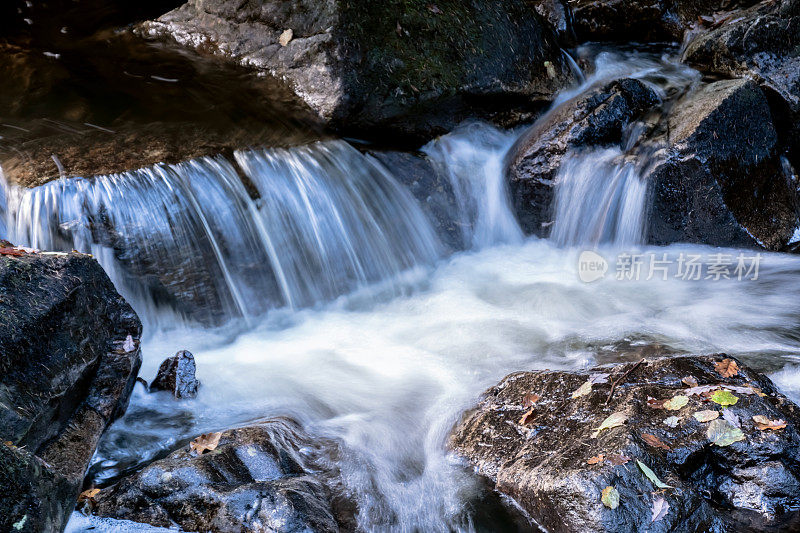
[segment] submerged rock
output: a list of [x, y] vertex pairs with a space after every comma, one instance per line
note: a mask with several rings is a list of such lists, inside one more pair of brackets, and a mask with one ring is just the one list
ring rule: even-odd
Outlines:
[[[800, 522], [800, 408], [778, 392], [770, 380], [724, 355], [661, 358], [642, 362], [603, 366], [581, 372], [545, 371], [513, 373], [486, 392], [475, 410], [467, 414], [451, 435], [450, 446], [493, 483], [497, 490], [512, 497], [542, 526], [553, 532], [582, 531], [636, 532], [641, 531], [793, 531]], [[764, 420], [771, 421], [776, 429], [763, 428]]]
[[160, 366], [156, 377], [151, 384], [149, 388], [150, 392], [157, 391], [167, 391], [177, 398], [194, 398], [197, 394], [200, 383], [195, 377], [196, 367], [194, 357], [188, 350], [180, 350], [175, 356], [165, 359]]
[[517, 108], [539, 108], [560, 89], [569, 84], [573, 76], [552, 29], [522, 0], [413, 2], [357, 0], [327, 0], [323, 2], [288, 0], [241, 4], [238, 0], [190, 0], [183, 6], [139, 26], [138, 32], [147, 38], [182, 45], [266, 73], [285, 81], [292, 90], [325, 120], [344, 132], [376, 132], [398, 141], [397, 133], [415, 143], [451, 129], [466, 117]]
[[80, 490], [84, 475], [101, 435], [109, 424], [124, 412], [141, 362], [139, 343], [141, 325], [135, 313], [116, 291], [101, 267], [89, 256], [77, 254], [36, 254], [16, 256], [0, 255], [0, 442], [0, 527], [1, 531], [57, 531], [63, 528]]
[[348, 503], [332, 490], [330, 482], [333, 474], [324, 466], [323, 454], [333, 452], [333, 445], [325, 445], [310, 440], [294, 421], [277, 417], [255, 425], [208, 435], [205, 440], [213, 445], [200, 456], [188, 447], [177, 451], [96, 495], [95, 513], [101, 516], [135, 521], [166, 527], [177, 525], [185, 530], [235, 533], [273, 531], [278, 532], [299, 532], [304, 531], [335, 532], [347, 528]]
[[512, 202], [518, 219], [525, 232], [544, 237], [548, 236], [552, 217], [551, 210], [556, 176], [566, 153], [579, 147], [620, 145], [629, 125], [642, 117], [660, 102], [659, 96], [641, 81], [633, 79], [622, 79], [599, 85], [565, 103], [540, 120], [523, 135], [510, 150], [506, 174], [509, 184]]
[[702, 86], [677, 103], [668, 117], [667, 147], [659, 155], [660, 160], [648, 175], [653, 198], [649, 224], [650, 243], [693, 242], [720, 246], [761, 247], [771, 250], [780, 250], [788, 243], [798, 225], [797, 199], [795, 190], [781, 163], [777, 133], [773, 125], [767, 100], [760, 88], [750, 80], [725, 80]]

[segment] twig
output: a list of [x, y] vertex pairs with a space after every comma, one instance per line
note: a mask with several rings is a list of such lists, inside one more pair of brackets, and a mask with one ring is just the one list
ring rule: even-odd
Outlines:
[[616, 388], [618, 384], [622, 383], [628, 376], [632, 372], [647, 360], [644, 359], [646, 358], [642, 358], [622, 375], [622, 376], [613, 382], [606, 401], [605, 404], [607, 405], [611, 400]]

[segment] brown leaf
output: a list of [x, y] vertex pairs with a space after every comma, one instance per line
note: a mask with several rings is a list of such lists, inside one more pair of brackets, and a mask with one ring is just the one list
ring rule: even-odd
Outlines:
[[95, 496], [99, 493], [101, 489], [95, 488], [81, 492], [78, 498], [78, 502], [88, 501], [93, 501]]
[[538, 402], [541, 397], [538, 394], [531, 393], [524, 395], [522, 403], [523, 407], [531, 408], [534, 404]]
[[221, 432], [214, 432], [212, 433], [202, 434], [190, 442], [190, 449], [199, 455], [201, 455], [207, 451], [212, 451], [216, 449], [219, 443], [221, 435]]
[[27, 255], [25, 251], [14, 248], [2, 247], [4, 248], [0, 248], [0, 255], [13, 256], [22, 256]]
[[738, 374], [738, 367], [737, 363], [733, 360], [729, 359], [724, 359], [716, 364], [715, 367], [716, 370], [722, 377], [727, 378], [734, 376]]
[[762, 415], [756, 415], [751, 418], [756, 424], [756, 428], [762, 431], [769, 430], [777, 430], [785, 428], [787, 425], [786, 421], [782, 419], [772, 420]]
[[651, 446], [662, 449], [666, 450], [670, 450], [670, 447], [662, 442], [659, 438], [654, 435], [650, 434], [644, 434], [644, 432], [641, 436], [645, 442]]
[[587, 460], [587, 464], [592, 465], [599, 463], [603, 461], [605, 457], [603, 453], [600, 454], [592, 457]]
[[632, 459], [622, 454], [609, 454], [606, 459], [613, 465], [617, 466], [624, 465]]
[[688, 376], [687, 376], [682, 379], [682, 383], [691, 388], [699, 386], [698, 385], [697, 379], [690, 375]]
[[525, 412], [521, 418], [518, 423], [521, 425], [526, 425], [530, 422], [533, 417], [533, 408], [532, 408]]
[[647, 402], [648, 407], [650, 407], [654, 409], [663, 409], [664, 407], [664, 403], [668, 400], [660, 400], [650, 397], [648, 397]]

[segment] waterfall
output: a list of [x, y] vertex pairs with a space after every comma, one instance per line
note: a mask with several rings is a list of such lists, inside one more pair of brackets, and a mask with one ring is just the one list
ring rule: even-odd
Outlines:
[[273, 308], [309, 306], [377, 281], [390, 280], [413, 266], [432, 264], [441, 254], [438, 240], [415, 200], [383, 168], [341, 140], [294, 148], [237, 152], [234, 156], [260, 197], [253, 201], [233, 164], [222, 157], [206, 157], [174, 165], [162, 165], [88, 179], [78, 178], [60, 179], [32, 189], [9, 188], [6, 195], [7, 238], [16, 244], [50, 250], [75, 250], [94, 254], [120, 290], [147, 321], [164, 314], [165, 307], [177, 313], [166, 320], [186, 319], [205, 324], [218, 324], [235, 317], [249, 319]]

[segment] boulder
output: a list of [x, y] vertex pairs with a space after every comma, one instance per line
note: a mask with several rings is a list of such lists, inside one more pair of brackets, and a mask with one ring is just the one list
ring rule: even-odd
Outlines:
[[[685, 531], [796, 531], [800, 516], [800, 408], [777, 391], [771, 380], [722, 354], [710, 356], [673, 357], [603, 366], [580, 372], [552, 371], [520, 372], [511, 374], [486, 392], [475, 410], [466, 414], [449, 439], [452, 449], [492, 482], [497, 490], [513, 498], [539, 524], [551, 532], [585, 531], [650, 532]], [[601, 501], [612, 486], [619, 499], [617, 506], [608, 498], [609, 508]]]
[[28, 253], [5, 247], [0, 258], [0, 439], [4, 444], [0, 449], [0, 531], [57, 531], [63, 528], [78, 496], [86, 470], [101, 436], [110, 423], [124, 412], [141, 362], [139, 343], [141, 325], [135, 313], [116, 291], [109, 279], [94, 259], [87, 255]]
[[576, 45], [578, 41], [574, 31], [572, 11], [567, 0], [537, 0], [532, 3], [535, 10], [555, 31], [561, 45], [565, 47], [571, 47]]
[[466, 117], [514, 108], [539, 108], [574, 77], [551, 27], [523, 0], [480, 1], [441, 0], [435, 3], [422, 2], [354, 0], [276, 0], [246, 3], [236, 0], [190, 0], [181, 7], [139, 26], [137, 32], [146, 38], [191, 48], [281, 79], [324, 120], [342, 131], [358, 134], [381, 134], [396, 142], [404, 140], [415, 143], [449, 130]]
[[704, 72], [730, 77], [746, 77], [752, 79], [762, 87], [771, 106], [773, 118], [783, 145], [795, 166], [800, 165], [800, 49], [797, 45], [800, 40], [800, 0], [784, 0], [773, 2], [763, 2], [747, 10], [735, 13], [723, 24], [716, 28], [697, 35], [687, 46], [682, 59]]
[[556, 108], [526, 131], [509, 151], [506, 174], [512, 201], [518, 219], [525, 233], [546, 237], [549, 233], [552, 216], [551, 208], [553, 199], [555, 180], [564, 155], [571, 150], [587, 146], [620, 145], [629, 125], [642, 117], [659, 103], [659, 96], [641, 81], [633, 79], [623, 79], [597, 85]]
[[184, 530], [235, 533], [273, 531], [278, 532], [299, 532], [304, 531], [337, 532], [344, 527], [347, 504], [335, 494], [329, 483], [334, 475], [325, 465], [322, 455], [334, 452], [334, 444], [311, 441], [294, 421], [277, 417], [255, 425], [199, 437], [219, 444], [200, 454], [187, 447], [174, 452], [166, 458], [154, 462], [139, 472], [100, 492], [95, 497], [94, 512], [101, 516], [128, 520], [166, 527], [177, 525]]
[[781, 250], [786, 246], [798, 225], [797, 199], [795, 189], [780, 160], [778, 137], [772, 122], [768, 102], [762, 91], [754, 82], [741, 79], [720, 81], [702, 86], [677, 103], [667, 119], [666, 147], [657, 156], [659, 160], [649, 173], [652, 204], [649, 220], [649, 241], [657, 245], [679, 241], [701, 243], [719, 246], [762, 247], [771, 250]]
[[156, 391], [167, 391], [177, 398], [194, 398], [197, 394], [200, 383], [195, 377], [196, 367], [195, 361], [193, 356], [188, 350], [180, 350], [175, 356], [165, 359], [160, 366], [156, 377], [150, 385], [149, 389], [151, 392]]
[[753, 5], [757, 0], [568, 0], [573, 12], [573, 22], [579, 41], [599, 40], [604, 41], [640, 41], [644, 42], [661, 41], [682, 41], [686, 31], [694, 27], [706, 17], [711, 16], [716, 12], [723, 11], [739, 5]]

